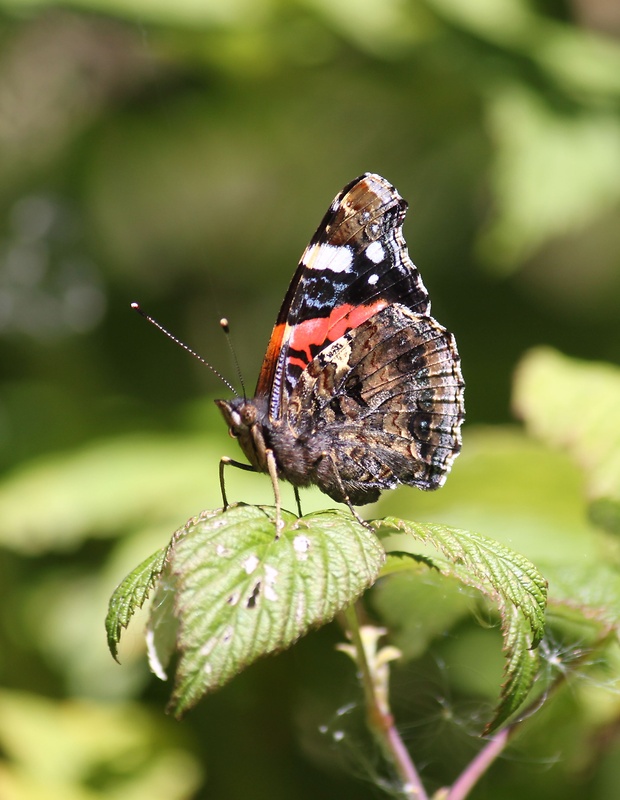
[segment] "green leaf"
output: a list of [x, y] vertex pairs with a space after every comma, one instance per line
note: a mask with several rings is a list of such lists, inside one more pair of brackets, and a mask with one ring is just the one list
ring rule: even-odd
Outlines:
[[158, 583], [151, 607], [146, 634], [146, 640], [149, 664], [152, 671], [157, 677], [164, 681], [168, 679], [167, 668], [177, 649], [177, 643], [179, 628], [179, 621], [175, 615], [176, 601], [176, 586], [175, 577], [168, 572]]
[[[451, 473], [450, 479], [442, 490], [419, 498], [407, 491], [386, 493], [379, 504], [382, 515], [426, 521], [440, 521], [463, 529], [474, 530], [524, 554], [543, 573], [549, 584], [549, 602], [556, 610], [559, 605], [581, 609], [586, 619], [596, 619], [604, 624], [620, 622], [620, 565], [615, 540], [601, 535], [587, 519], [583, 497], [584, 482], [583, 475], [567, 454], [550, 448], [515, 428], [470, 427], [466, 432], [464, 448]], [[613, 526], [613, 516], [607, 515], [607, 526]]]
[[615, 113], [592, 115], [565, 115], [544, 101], [539, 93], [516, 86], [504, 87], [488, 102], [489, 123], [498, 143], [491, 179], [496, 201], [496, 216], [479, 241], [479, 254], [492, 268], [503, 271], [514, 271], [550, 239], [567, 234], [595, 219], [620, 200], [620, 191], [615, 176], [620, 168], [620, 126]]
[[[188, 710], [207, 692], [221, 686], [259, 657], [289, 646], [311, 627], [328, 622], [337, 612], [350, 604], [375, 580], [385, 559], [385, 552], [374, 533], [359, 523], [347, 512], [319, 512], [300, 518], [282, 511], [283, 528], [277, 537], [273, 508], [236, 505], [225, 511], [204, 512], [175, 534], [162, 576], [161, 589], [153, 606], [159, 607], [162, 593], [174, 593], [174, 612], [179, 625], [176, 647], [179, 657], [171, 706], [177, 717]], [[160, 618], [150, 626], [155, 654], [159, 651], [158, 630], [167, 628]], [[162, 648], [162, 665], [168, 659], [165, 643]]]
[[40, 694], [12, 691], [4, 687], [0, 691], [0, 739], [3, 751], [0, 782], [3, 800], [110, 800], [182, 800], [199, 795], [204, 769], [199, 757], [185, 742], [182, 734], [156, 712], [151, 713], [137, 703], [116, 703], [75, 698], [51, 699]]
[[144, 561], [121, 582], [114, 592], [109, 602], [109, 606], [105, 624], [106, 626], [108, 646], [113, 657], [117, 660], [117, 650], [122, 630], [127, 627], [134, 613], [141, 608], [148, 597], [163, 569], [167, 553], [169, 547], [165, 547], [157, 551]]
[[[181, 26], [236, 26], [252, 17], [258, 7], [261, 13], [264, 3], [256, 0], [228, 0], [225, 4], [214, 0], [179, 0], [173, 4], [156, 0], [74, 0], [73, 7], [80, 9], [87, 13], [98, 13], [117, 16], [121, 18], [134, 19], [145, 25], [149, 23], [172, 27]], [[53, 0], [28, 0], [27, 5], [42, 8], [54, 5]]]
[[404, 534], [425, 546], [422, 552], [406, 549], [418, 560], [422, 559], [444, 575], [454, 577], [466, 585], [476, 589], [493, 601], [499, 611], [506, 661], [499, 705], [485, 732], [493, 731], [519, 708], [533, 685], [538, 665], [537, 646], [544, 632], [544, 614], [547, 596], [546, 581], [526, 558], [495, 541], [476, 533], [431, 523], [413, 523], [391, 517], [374, 523], [382, 538], [396, 536], [395, 546], [402, 550], [409, 543], [398, 534]]
[[[535, 5], [521, 0], [503, 0], [502, 4], [491, 0], [479, 0], [475, 3], [458, 0], [427, 0], [428, 5], [449, 23], [453, 29], [461, 29], [477, 40], [487, 42], [494, 48], [524, 59], [534, 65], [538, 75], [566, 91], [590, 98], [606, 95], [610, 98], [617, 96], [620, 89], [620, 52], [610, 41], [554, 19]], [[507, 89], [505, 80], [497, 88], [498, 92]], [[582, 154], [574, 152], [573, 167]], [[535, 149], [536, 142], [531, 142], [531, 149]]]
[[528, 353], [517, 370], [514, 391], [514, 407], [525, 422], [529, 431], [548, 445], [567, 450], [574, 460], [584, 469], [590, 496], [595, 499], [608, 498], [614, 502], [605, 509], [613, 525], [617, 524], [620, 487], [620, 368], [604, 363], [588, 363], [567, 357], [550, 348], [537, 348]]
[[22, 553], [37, 554], [51, 550], [68, 550], [77, 546], [86, 538], [116, 536], [127, 531], [127, 527], [168, 520], [166, 529], [171, 531], [180, 505], [194, 508], [206, 501], [219, 502], [220, 492], [215, 472], [210, 480], [204, 465], [211, 459], [215, 464], [221, 453], [213, 437], [148, 435], [124, 436], [93, 442], [72, 452], [45, 456], [27, 463], [5, 478], [0, 486], [0, 544]]

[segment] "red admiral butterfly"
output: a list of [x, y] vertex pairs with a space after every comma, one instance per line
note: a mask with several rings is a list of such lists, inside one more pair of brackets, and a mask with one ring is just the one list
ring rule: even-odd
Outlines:
[[455, 338], [430, 316], [430, 300], [419, 273], [409, 257], [401, 229], [408, 205], [389, 182], [375, 174], [366, 173], [347, 185], [335, 198], [303, 255], [284, 300], [267, 349], [253, 399], [217, 400], [217, 404], [251, 466], [223, 459], [220, 471], [223, 486], [223, 466], [227, 463], [270, 474], [279, 508], [278, 479], [285, 479], [296, 487], [315, 485], [334, 500], [353, 506], [377, 501], [380, 492], [402, 483], [430, 491], [442, 485], [461, 446], [460, 428], [464, 418], [463, 383]]

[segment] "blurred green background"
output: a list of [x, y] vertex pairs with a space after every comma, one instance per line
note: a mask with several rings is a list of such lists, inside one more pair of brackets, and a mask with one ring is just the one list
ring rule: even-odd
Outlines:
[[[527, 349], [540, 343], [587, 360], [620, 361], [620, 5], [602, 0], [82, 0], [62, 5], [34, 0], [0, 0], [0, 465], [0, 572], [4, 599], [0, 613], [0, 796], [1, 800], [125, 798], [376, 798], [379, 756], [364, 738], [353, 669], [332, 647], [341, 635], [336, 624], [311, 635], [286, 654], [260, 662], [177, 724], [163, 714], [169, 688], [149, 676], [138, 623], [128, 632], [118, 667], [106, 652], [103, 624], [108, 596], [125, 573], [163, 543], [190, 516], [220, 503], [216, 464], [222, 454], [240, 456], [211, 400], [229, 394], [206, 369], [168, 342], [128, 309], [134, 299], [237, 384], [231, 356], [217, 321], [228, 317], [242, 372], [251, 391], [275, 316], [300, 254], [336, 192], [367, 169], [385, 175], [410, 203], [404, 234], [432, 298], [434, 316], [456, 334], [467, 384], [464, 450], [445, 489], [433, 497], [406, 489], [388, 495], [372, 513], [442, 521], [502, 538], [545, 568], [572, 543], [595, 535], [587, 522], [580, 472], [567, 458], [542, 448], [520, 432], [510, 411], [513, 369]], [[541, 713], [508, 760], [498, 763], [472, 797], [617, 798], [620, 788], [619, 704], [603, 693], [579, 708], [574, 694]], [[431, 788], [450, 782], [479, 748], [475, 697], [493, 703], [500, 683], [475, 661], [460, 674], [444, 667], [459, 647], [502, 661], [496, 633], [462, 620], [446, 639], [396, 676], [397, 718]], [[271, 503], [271, 489], [265, 476], [229, 475], [230, 498]], [[304, 491], [304, 510], [327, 506], [327, 497]], [[588, 727], [598, 702], [606, 710]], [[604, 746], [593, 737], [609, 729]]]

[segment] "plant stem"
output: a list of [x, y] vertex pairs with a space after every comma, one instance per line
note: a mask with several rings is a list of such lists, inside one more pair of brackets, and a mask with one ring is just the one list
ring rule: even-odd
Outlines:
[[387, 693], [380, 690], [378, 681], [373, 673], [362, 637], [355, 605], [350, 605], [345, 612], [352, 644], [356, 653], [356, 661], [359, 668], [366, 704], [368, 725], [386, 758], [393, 766], [402, 781], [402, 795], [409, 800], [429, 800], [414, 764], [395, 726], [393, 717], [388, 704]]
[[512, 728], [505, 728], [494, 735], [460, 775], [446, 795], [446, 800], [464, 800], [472, 789], [494, 761], [506, 747]]

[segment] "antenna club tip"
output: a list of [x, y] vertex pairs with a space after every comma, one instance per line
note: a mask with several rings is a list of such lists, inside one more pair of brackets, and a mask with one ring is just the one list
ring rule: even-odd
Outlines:
[[220, 319], [219, 323], [223, 330], [227, 333], [229, 332], [229, 323], [227, 318], [224, 317]]
[[134, 310], [140, 310], [140, 306], [139, 303], [135, 302], [130, 303], [130, 307]]

